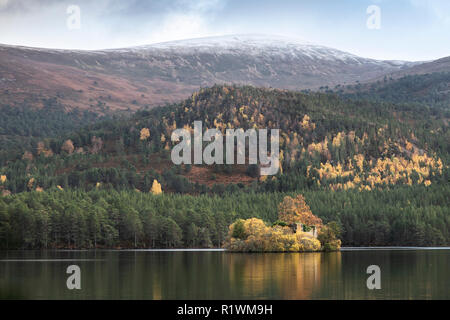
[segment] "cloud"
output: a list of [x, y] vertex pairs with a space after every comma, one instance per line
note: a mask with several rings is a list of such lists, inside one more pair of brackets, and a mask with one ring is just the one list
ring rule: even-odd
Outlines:
[[52, 0], [0, 0], [0, 13], [4, 13], [27, 12], [35, 10], [40, 7], [51, 6], [59, 3], [62, 1]]
[[[378, 33], [371, 33], [369, 38], [365, 26], [365, 7], [357, 0], [346, 1], [346, 5], [338, 5], [335, 0], [311, 1], [285, 0], [280, 6], [280, 0], [0, 0], [0, 43], [40, 47], [79, 49], [102, 49], [134, 46], [183, 39], [237, 33], [260, 33], [277, 34], [304, 38], [308, 40], [373, 58], [394, 59], [427, 60], [440, 56], [448, 55], [448, 44], [442, 40], [447, 38], [450, 27], [450, 1], [446, 0], [369, 0], [365, 3], [381, 4], [383, 15], [384, 26]], [[73, 4], [81, 8], [81, 29], [69, 30], [67, 26], [67, 7]], [[395, 26], [389, 28], [390, 20], [395, 21]], [[421, 41], [416, 40], [420, 36]]]
[[437, 21], [447, 26], [450, 26], [450, 1], [446, 0], [430, 0], [426, 1], [422, 0], [411, 0], [412, 5], [418, 8], [427, 10], [431, 14], [437, 19]]
[[[113, 30], [116, 46], [125, 46], [127, 41], [139, 45], [152, 43], [207, 36], [216, 34], [215, 30], [217, 27], [216, 20], [217, 16], [226, 5], [227, 0], [177, 0], [169, 2], [165, 2], [165, 5], [161, 5], [161, 1], [152, 2], [139, 0], [127, 1], [127, 5], [119, 10], [111, 10], [103, 15], [109, 27]], [[123, 16], [127, 15], [127, 26], [123, 25]]]
[[186, 38], [191, 38], [211, 35], [214, 28], [214, 21], [216, 16], [223, 8], [226, 2], [223, 0], [204, 0], [200, 1], [190, 0], [178, 0], [173, 8], [162, 17], [161, 25], [151, 33], [152, 42], [157, 42], [175, 40]]
[[[169, 1], [151, 0], [15, 0], [0, 0], [0, 43], [19, 44], [33, 46], [91, 49], [111, 48], [138, 45], [210, 35], [214, 32], [217, 14], [222, 10], [228, 0], [175, 0]], [[71, 31], [66, 29], [67, 7], [74, 4], [81, 8], [81, 30]]]
[[188, 8], [192, 11], [205, 13], [213, 11], [217, 11], [223, 8], [225, 4], [225, 1], [221, 0], [179, 0], [178, 2], [181, 6], [185, 6]]

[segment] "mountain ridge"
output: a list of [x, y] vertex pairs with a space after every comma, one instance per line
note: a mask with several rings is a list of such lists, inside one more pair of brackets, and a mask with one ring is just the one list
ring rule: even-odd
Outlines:
[[56, 97], [63, 108], [70, 110], [74, 108], [87, 109], [98, 112], [104, 112], [120, 110], [136, 110], [146, 106], [151, 107], [181, 101], [200, 88], [220, 84], [242, 84], [293, 90], [314, 89], [324, 86], [362, 82], [396, 72], [414, 65], [416, 63], [392, 61], [381, 61], [359, 57], [342, 51], [313, 44], [300, 43], [282, 38], [265, 38], [261, 36], [235, 36], [187, 40], [178, 41], [133, 48], [92, 51], [49, 49], [9, 46], [0, 45], [0, 89], [3, 105], [29, 105], [33, 107], [41, 107], [45, 105], [44, 100]]

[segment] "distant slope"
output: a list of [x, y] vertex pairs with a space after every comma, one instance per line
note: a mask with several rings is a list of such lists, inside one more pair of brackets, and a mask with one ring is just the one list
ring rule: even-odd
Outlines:
[[439, 72], [450, 72], [450, 55], [449, 57], [445, 57], [437, 60], [423, 63], [411, 66], [402, 70], [398, 71], [388, 75], [387, 76], [395, 79], [409, 75], [420, 75]]
[[345, 97], [358, 100], [367, 99], [377, 102], [386, 102], [398, 104], [420, 104], [426, 107], [439, 107], [444, 108], [450, 111], [450, 72], [437, 72], [428, 74], [413, 74], [404, 76], [400, 78], [388, 78], [371, 83], [361, 84], [350, 86], [337, 86], [334, 91]]
[[99, 51], [74, 51], [30, 48], [9, 46], [0, 46], [0, 104], [17, 105], [27, 104], [42, 107], [45, 99], [57, 97], [59, 103], [68, 109], [76, 107], [99, 111], [137, 109], [144, 106], [154, 106], [179, 101], [187, 97], [198, 88], [223, 83], [246, 84], [295, 90], [364, 81], [399, 71], [414, 65], [413, 63], [394, 61], [381, 61], [363, 58], [341, 51], [296, 40], [270, 36], [254, 35], [250, 36], [230, 36], [179, 41], [141, 47]]
[[[118, 57], [113, 54], [97, 52], [52, 50], [28, 48], [5, 46], [0, 46], [0, 89], [1, 97], [0, 104], [5, 105], [17, 106], [24, 105], [39, 107], [45, 106], [45, 100], [57, 98], [57, 103], [68, 109], [78, 108], [99, 111], [137, 109], [147, 105], [163, 104], [167, 102], [177, 101], [186, 97], [190, 92], [194, 90], [194, 86], [161, 80], [157, 75], [145, 77], [139, 75], [137, 71], [140, 67], [135, 64], [135, 57]], [[115, 64], [115, 68], [111, 67], [110, 63]]]
[[87, 110], [74, 109], [68, 112], [62, 110], [60, 106], [51, 101], [45, 101], [45, 107], [38, 109], [31, 109], [25, 105], [14, 108], [7, 106], [0, 106], [0, 162], [12, 159], [20, 158], [24, 152], [18, 146], [29, 151], [35, 149], [39, 141], [48, 138], [66, 134], [84, 127], [88, 125], [108, 119], [108, 117], [102, 116], [94, 112]]

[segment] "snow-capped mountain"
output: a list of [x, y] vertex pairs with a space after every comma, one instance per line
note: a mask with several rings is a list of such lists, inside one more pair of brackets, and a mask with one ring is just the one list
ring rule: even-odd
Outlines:
[[[356, 62], [363, 63], [369, 60], [352, 54], [306, 41], [298, 39], [281, 36], [265, 35], [256, 34], [254, 35], [236, 35], [191, 39], [161, 43], [133, 48], [138, 51], [141, 50], [160, 50], [188, 54], [210, 53], [211, 54], [234, 54], [238, 55], [244, 53], [256, 56], [277, 56], [281, 58], [300, 58], [303, 56], [318, 60], [337, 60], [352, 63]], [[405, 64], [401, 60], [399, 64]]]
[[415, 63], [399, 61], [382, 61], [364, 58], [342, 51], [295, 39], [275, 36], [259, 35], [232, 35], [226, 36], [176, 41], [123, 49], [91, 51], [42, 49], [8, 46], [0, 46], [0, 89], [8, 93], [3, 100], [7, 102], [27, 101], [32, 102], [55, 96], [68, 107], [81, 107], [121, 109], [136, 108], [146, 105], [158, 105], [183, 99], [198, 88], [223, 83], [231, 83], [290, 89], [312, 89], [324, 86], [362, 82], [406, 69]]
[[163, 58], [168, 63], [167, 68], [173, 70], [185, 80], [186, 76], [181, 70], [192, 70], [198, 76], [197, 80], [199, 85], [208, 85], [213, 80], [217, 82], [236, 82], [293, 89], [310, 88], [368, 80], [383, 74], [400, 70], [414, 64], [406, 61], [381, 61], [359, 57], [350, 53], [300, 40], [280, 36], [262, 35], [232, 35], [225, 36], [183, 40], [125, 49], [108, 51], [123, 54], [135, 54], [145, 58], [159, 57], [160, 62]]

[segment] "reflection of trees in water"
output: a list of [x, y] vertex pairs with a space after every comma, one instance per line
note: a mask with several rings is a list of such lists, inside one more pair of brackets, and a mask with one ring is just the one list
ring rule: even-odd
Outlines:
[[[315, 292], [313, 298], [346, 299], [441, 299], [449, 296], [448, 284], [450, 283], [450, 277], [447, 271], [450, 260], [450, 254], [444, 250], [440, 251], [414, 250], [370, 250], [368, 251], [349, 251], [340, 253], [339, 271], [330, 261], [325, 261], [321, 264], [322, 278], [322, 284]], [[366, 283], [368, 276], [366, 270], [369, 265], [378, 265], [381, 270], [381, 290], [368, 290]], [[332, 259], [333, 255], [327, 258]]]
[[[450, 253], [442, 251], [370, 251], [319, 253], [275, 253], [251, 254], [220, 252], [136, 253], [121, 253], [120, 259], [115, 251], [102, 258], [109, 262], [93, 264], [86, 265], [84, 276], [87, 284], [96, 283], [85, 287], [94, 297], [107, 298], [168, 299], [367, 299], [395, 299], [448, 297], [449, 276], [446, 268], [450, 263]], [[367, 275], [365, 270], [371, 264], [379, 265], [382, 273], [382, 290], [368, 290], [366, 286]], [[55, 274], [54, 265], [43, 282], [52, 284], [51, 277]], [[37, 270], [33, 273], [37, 279], [44, 276], [46, 270]], [[66, 293], [66, 290], [56, 291], [54, 296]], [[31, 285], [39, 288], [38, 280]], [[64, 271], [61, 279], [65, 281]], [[56, 274], [60, 274], [62, 270], [57, 270]]]
[[[413, 251], [391, 250], [370, 251], [349, 251], [329, 253], [276, 253], [250, 254], [219, 252], [131, 252], [124, 251], [75, 252], [28, 252], [0, 253], [0, 259], [61, 259], [69, 261], [53, 262], [0, 262], [0, 298], [31, 299], [261, 299], [406, 299], [450, 299], [448, 288], [450, 276], [447, 270], [450, 263], [450, 250], [419, 250]], [[82, 290], [68, 291], [65, 285], [67, 278], [66, 269], [69, 264], [78, 264], [82, 271]], [[368, 290], [366, 286], [367, 275], [366, 270], [372, 263], [381, 267], [382, 290]], [[95, 261], [82, 262], [75, 259], [99, 259]]]
[[230, 254], [230, 279], [232, 283], [241, 286], [243, 296], [250, 298], [268, 298], [291, 299], [309, 299], [313, 294], [321, 285], [321, 277], [324, 272], [336, 273], [340, 271], [340, 252], [335, 253], [292, 253], [250, 254]]

